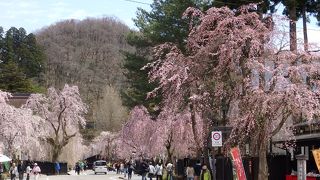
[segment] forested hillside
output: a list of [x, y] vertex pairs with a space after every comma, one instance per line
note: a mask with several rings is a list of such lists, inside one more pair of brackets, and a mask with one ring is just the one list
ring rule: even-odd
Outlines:
[[88, 120], [95, 123], [88, 124], [99, 130], [118, 130], [122, 123], [126, 118], [127, 111], [121, 104], [121, 100], [119, 96], [119, 90], [124, 87], [125, 78], [121, 67], [123, 60], [122, 51], [130, 51], [134, 50], [126, 43], [126, 34], [130, 31], [128, 27], [117, 20], [113, 18], [106, 18], [98, 19], [91, 18], [80, 21], [74, 20], [69, 20], [63, 21], [42, 29], [37, 34], [37, 39], [39, 43], [44, 49], [47, 59], [45, 63], [45, 73], [44, 77], [46, 86], [62, 87], [66, 83], [79, 86], [80, 91], [82, 98], [89, 106]]

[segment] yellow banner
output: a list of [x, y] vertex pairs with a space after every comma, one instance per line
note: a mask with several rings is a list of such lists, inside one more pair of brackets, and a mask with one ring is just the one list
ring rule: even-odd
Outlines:
[[320, 171], [320, 149], [315, 149], [317, 150], [312, 150], [313, 156], [315, 160], [319, 173]]

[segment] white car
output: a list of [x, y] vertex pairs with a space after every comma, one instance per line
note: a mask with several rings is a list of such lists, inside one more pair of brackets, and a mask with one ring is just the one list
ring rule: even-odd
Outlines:
[[97, 160], [99, 161], [95, 161], [93, 164], [93, 169], [95, 174], [100, 173], [102, 173], [107, 174], [108, 170], [107, 166], [107, 162], [103, 160]]

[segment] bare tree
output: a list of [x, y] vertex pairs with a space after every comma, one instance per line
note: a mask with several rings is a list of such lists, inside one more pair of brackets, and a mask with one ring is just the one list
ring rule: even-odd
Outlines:
[[[122, 119], [118, 117], [125, 115], [125, 111], [120, 115], [105, 106], [109, 103], [104, 100], [108, 99], [105, 93], [110, 88], [114, 89], [116, 94], [124, 85], [124, 78], [122, 68], [123, 55], [120, 51], [132, 51], [133, 49], [126, 42], [126, 34], [130, 31], [128, 27], [114, 18], [105, 17], [100, 19], [89, 18], [81, 21], [73, 20], [68, 20], [60, 22], [40, 30], [37, 34], [37, 38], [39, 42], [44, 48], [47, 58], [45, 65], [45, 80], [46, 86], [53, 86], [57, 88], [62, 87], [65, 83], [77, 85], [84, 101], [89, 105], [89, 111], [87, 117], [88, 121], [100, 123], [103, 119], [107, 121], [101, 130], [114, 130], [119, 125], [114, 126], [110, 123]], [[121, 103], [117, 103], [117, 107], [111, 108], [118, 110], [123, 109]], [[115, 104], [111, 101], [113, 107]], [[110, 113], [107, 116], [106, 112]]]

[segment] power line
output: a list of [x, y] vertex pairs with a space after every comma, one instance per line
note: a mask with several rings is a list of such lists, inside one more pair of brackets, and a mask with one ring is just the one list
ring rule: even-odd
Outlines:
[[150, 3], [140, 2], [142, 1], [130, 0], [123, 0], [126, 1], [134, 3], [142, 4], [147, 5], [152, 5]]

